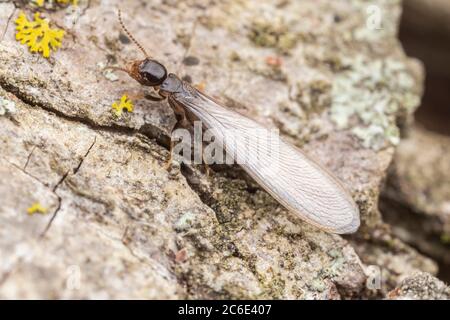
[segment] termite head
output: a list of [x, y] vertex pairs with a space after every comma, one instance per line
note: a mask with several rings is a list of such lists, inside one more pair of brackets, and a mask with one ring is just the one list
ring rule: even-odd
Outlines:
[[149, 58], [145, 58], [147, 59], [132, 62], [127, 69], [127, 73], [133, 78], [141, 84], [147, 86], [155, 87], [161, 85], [167, 77], [167, 70], [162, 64], [155, 60]]
[[146, 57], [144, 60], [140, 60], [132, 62], [124, 69], [116, 68], [117, 69], [127, 72], [130, 76], [143, 85], [147, 86], [156, 87], [162, 84], [167, 77], [167, 70], [162, 64], [155, 60], [151, 59], [144, 48], [134, 37], [128, 30], [124, 24], [121, 16], [121, 12], [119, 8], [118, 12], [118, 16], [121, 27], [128, 36], [136, 45], [142, 52]]

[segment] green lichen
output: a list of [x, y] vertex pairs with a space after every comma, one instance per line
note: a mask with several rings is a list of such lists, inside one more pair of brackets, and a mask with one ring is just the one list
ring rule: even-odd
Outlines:
[[235, 222], [227, 225], [228, 228], [240, 228], [240, 223], [233, 221], [236, 216], [236, 212], [242, 211], [242, 203], [247, 200], [248, 195], [246, 191], [247, 185], [245, 181], [239, 180], [234, 180], [230, 181], [227, 179], [220, 177], [217, 182], [219, 183], [219, 189], [215, 192], [214, 196], [215, 200], [211, 205], [212, 209], [216, 212], [216, 216], [220, 223], [224, 223]]
[[361, 140], [363, 147], [378, 150], [389, 145], [397, 145], [400, 139], [396, 119], [399, 114], [411, 114], [420, 102], [420, 95], [415, 93], [415, 82], [403, 63], [392, 59], [382, 60], [369, 60], [361, 56], [347, 58], [347, 63], [351, 68], [342, 72], [338, 73], [333, 83], [332, 96], [331, 118], [340, 130], [352, 128], [352, 133]]
[[317, 79], [307, 82], [298, 82], [296, 90], [295, 99], [307, 115], [321, 113], [323, 110], [328, 109], [331, 103], [331, 94], [332, 86], [330, 82], [323, 79]]
[[186, 231], [190, 229], [196, 217], [195, 215], [188, 211], [189, 212], [186, 212], [176, 221], [174, 225], [174, 229], [179, 232], [181, 232]]
[[329, 267], [325, 270], [325, 274], [330, 277], [335, 277], [342, 273], [342, 270], [346, 262], [346, 260], [341, 254], [341, 256], [337, 258], [334, 260], [333, 261], [330, 267]]
[[322, 279], [314, 279], [311, 283], [310, 288], [316, 291], [321, 292], [325, 291], [327, 287], [325, 283], [324, 283]]
[[299, 37], [297, 34], [290, 32], [287, 23], [282, 19], [274, 19], [270, 21], [268, 20], [257, 19], [257, 20], [252, 21], [248, 35], [248, 37], [252, 42], [258, 46], [265, 47], [276, 48], [280, 52], [286, 54], [293, 48], [294, 48], [297, 42]]

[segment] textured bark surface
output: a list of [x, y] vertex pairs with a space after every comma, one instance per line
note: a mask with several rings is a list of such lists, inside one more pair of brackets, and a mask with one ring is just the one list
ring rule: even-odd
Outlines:
[[417, 299], [424, 300], [432, 300], [437, 299], [442, 300], [446, 300], [450, 299], [450, 287], [433, 277], [429, 274], [421, 272], [418, 272], [408, 277], [401, 282], [400, 285], [393, 290], [388, 294], [388, 299], [409, 300], [413, 300]]
[[[382, 221], [378, 208], [380, 186], [400, 138], [400, 130], [410, 122], [411, 114], [420, 102], [423, 73], [419, 63], [405, 56], [396, 37], [400, 8], [400, 1], [372, 1], [383, 10], [381, 29], [368, 29], [367, 1], [219, 1], [127, 1], [124, 17], [129, 28], [151, 54], [180, 76], [205, 86], [205, 91], [268, 126], [278, 127], [282, 134], [332, 171], [351, 192], [361, 211], [362, 225], [358, 233], [347, 239], [320, 231], [286, 211], [235, 166], [217, 168], [208, 178], [199, 167], [182, 167], [176, 162], [169, 171], [165, 169], [169, 136], [176, 119], [167, 104], [137, 98], [135, 112], [117, 119], [111, 111], [111, 104], [126, 92], [132, 94], [147, 91], [124, 74], [102, 71], [105, 65], [120, 65], [143, 56], [122, 34], [115, 14], [119, 1], [93, 1], [81, 1], [78, 9], [48, 10], [46, 15], [68, 31], [61, 49], [48, 60], [31, 54], [14, 39], [14, 20], [21, 9], [29, 13], [32, 7], [17, 8], [21, 2], [0, 4], [0, 17], [4, 34], [0, 46], [0, 97], [4, 111], [0, 117], [0, 193], [2, 197], [0, 214], [0, 298], [271, 298], [332, 299], [383, 296], [414, 271], [437, 272], [436, 265], [394, 236]], [[373, 291], [366, 286], [369, 264], [382, 272], [382, 287]], [[27, 215], [27, 207], [38, 201], [49, 210], [47, 215]], [[283, 63], [278, 68], [267, 64], [268, 57], [279, 57]]]

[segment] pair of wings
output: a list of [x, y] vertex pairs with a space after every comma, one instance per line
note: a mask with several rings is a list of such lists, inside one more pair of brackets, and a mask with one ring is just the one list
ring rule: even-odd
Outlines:
[[327, 170], [309, 158], [301, 150], [280, 138], [275, 131], [266, 128], [254, 121], [221, 105], [213, 99], [187, 84], [183, 83], [184, 90], [171, 96], [186, 108], [200, 120], [212, 133], [214, 137], [222, 142], [227, 154], [231, 156], [256, 182], [286, 208], [308, 222], [326, 231], [339, 234], [352, 233], [358, 229], [360, 221], [358, 208], [349, 194], [334, 176]]

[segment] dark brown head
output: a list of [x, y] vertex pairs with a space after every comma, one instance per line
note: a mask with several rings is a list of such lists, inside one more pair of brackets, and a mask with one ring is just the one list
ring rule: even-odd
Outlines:
[[167, 77], [167, 72], [166, 68], [162, 64], [155, 60], [151, 59], [144, 48], [134, 37], [128, 30], [125, 26], [122, 19], [120, 8], [118, 11], [118, 18], [123, 30], [142, 52], [147, 58], [143, 60], [134, 61], [128, 64], [127, 68], [117, 68], [120, 70], [125, 71], [133, 78], [141, 84], [147, 86], [154, 87], [158, 87], [164, 82]]
[[130, 76], [143, 85], [153, 87], [160, 86], [164, 81], [167, 77], [167, 71], [165, 67], [160, 63], [158, 61], [147, 58], [146, 59], [139, 61], [132, 62], [128, 69], [128, 72]]

